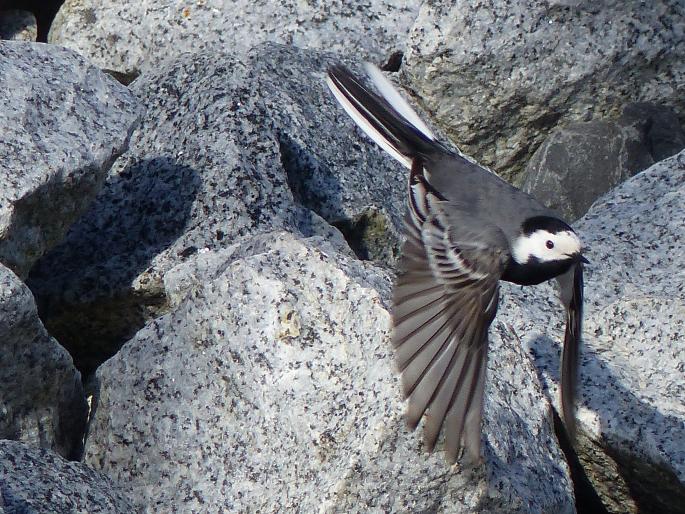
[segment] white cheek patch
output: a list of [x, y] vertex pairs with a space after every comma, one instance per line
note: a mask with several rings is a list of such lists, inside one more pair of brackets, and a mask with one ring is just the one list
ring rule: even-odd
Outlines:
[[[512, 247], [512, 256], [515, 261], [521, 264], [528, 262], [533, 257], [542, 262], [558, 261], [567, 259], [572, 255], [581, 252], [581, 243], [576, 234], [570, 231], [566, 231], [555, 233], [551, 233], [545, 230], [537, 230], [526, 236], [522, 236], [516, 239]], [[552, 241], [554, 245], [552, 249], [547, 248], [547, 241]]]
[[577, 235], [573, 232], [568, 231], [564, 231], [556, 234], [553, 240], [555, 244], [554, 250], [556, 250], [560, 256], [566, 256], [566, 257], [580, 253], [582, 248], [581, 242]]

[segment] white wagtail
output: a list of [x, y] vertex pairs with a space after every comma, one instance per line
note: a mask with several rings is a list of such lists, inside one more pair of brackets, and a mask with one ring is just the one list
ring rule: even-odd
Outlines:
[[369, 137], [410, 170], [409, 178], [408, 213], [405, 220], [406, 236], [393, 295], [393, 344], [405, 395], [408, 399], [406, 418], [410, 428], [415, 428], [425, 413], [424, 438], [427, 447], [431, 452], [444, 426], [446, 455], [450, 462], [455, 462], [461, 447], [469, 460], [480, 460], [481, 424], [489, 327], [497, 311], [500, 279], [527, 286], [558, 278], [561, 298], [567, 314], [561, 369], [561, 393], [562, 413], [569, 435], [575, 432], [574, 404], [580, 340], [583, 296], [583, 262], [581, 242], [571, 227], [530, 196], [443, 145], [376, 67], [367, 64], [366, 71], [380, 93], [376, 94], [343, 66], [335, 65], [328, 70], [327, 83], [338, 101]]

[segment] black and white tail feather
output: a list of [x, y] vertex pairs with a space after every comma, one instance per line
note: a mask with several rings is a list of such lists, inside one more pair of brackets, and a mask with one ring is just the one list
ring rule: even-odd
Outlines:
[[[447, 460], [454, 463], [463, 447], [468, 461], [480, 461], [481, 424], [488, 343], [488, 329], [497, 311], [500, 281], [511, 258], [510, 242], [500, 228], [463, 210], [462, 206], [452, 203], [431, 185], [425, 166], [427, 160], [446, 154], [455, 159], [461, 159], [434, 138], [433, 133], [376, 67], [367, 64], [366, 70], [382, 97], [369, 89], [344, 67], [335, 65], [328, 70], [327, 83], [340, 104], [369, 137], [409, 170], [409, 210], [405, 221], [406, 237], [393, 297], [393, 343], [405, 395], [408, 399], [407, 422], [414, 429], [424, 417], [424, 441], [429, 450], [433, 449], [444, 427]], [[577, 344], [564, 349], [562, 391], [572, 403], [577, 363]], [[579, 314], [567, 325], [567, 338], [577, 336], [580, 330]], [[582, 301], [582, 272], [581, 268], [581, 291], [570, 295], [567, 302]], [[572, 411], [567, 400], [563, 417], [572, 420]]]
[[378, 68], [367, 63], [366, 70], [383, 96], [379, 96], [370, 90], [345, 68], [341, 66], [334, 66], [329, 69], [327, 83], [336, 98], [348, 114], [369, 137], [394, 158], [410, 170], [416, 152], [434, 145], [438, 145], [432, 132], [386, 78]]

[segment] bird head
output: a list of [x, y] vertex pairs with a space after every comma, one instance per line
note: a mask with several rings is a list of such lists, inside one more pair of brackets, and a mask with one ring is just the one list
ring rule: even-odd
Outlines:
[[578, 236], [568, 224], [557, 218], [546, 216], [538, 216], [527, 219], [524, 223], [520, 234], [512, 243], [512, 259], [521, 265], [529, 264], [546, 265], [568, 265], [578, 262], [588, 262], [582, 253], [582, 244]]

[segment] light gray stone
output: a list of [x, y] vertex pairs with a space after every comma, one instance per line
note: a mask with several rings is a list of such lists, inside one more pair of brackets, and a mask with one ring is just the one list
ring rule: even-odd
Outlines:
[[71, 223], [79, 216], [94, 197], [101, 185], [111, 164], [126, 147], [132, 129], [140, 115], [140, 105], [129, 91], [70, 50], [43, 44], [8, 41], [0, 41], [0, 125], [3, 131], [3, 143], [0, 148], [0, 261], [24, 278], [35, 261], [63, 237]]
[[307, 235], [325, 232], [345, 244], [337, 230], [320, 219], [361, 235], [363, 250], [391, 264], [399, 251], [406, 182], [406, 170], [386, 157], [374, 144], [364, 139], [324, 85], [324, 74], [334, 57], [268, 43], [243, 56], [189, 54], [163, 68], [140, 77], [130, 87], [148, 109], [140, 127], [132, 137], [129, 151], [114, 165], [96, 201], [70, 231], [64, 242], [36, 266], [29, 281], [50, 332], [70, 349], [81, 369], [91, 371], [110, 354], [147, 322], [170, 308], [162, 282], [166, 271], [201, 251], [225, 248], [259, 232], [283, 228]]
[[420, 5], [419, 0], [377, 0], [366, 2], [298, 2], [293, 0], [269, 1], [231, 0], [211, 0], [190, 3], [179, 0], [148, 0], [133, 2], [86, 0], [66, 0], [51, 26], [48, 41], [75, 49], [101, 67], [127, 73], [133, 73], [155, 68], [165, 59], [183, 52], [202, 50], [207, 56], [227, 51], [241, 55], [252, 47], [263, 42], [275, 42], [357, 56], [378, 61], [385, 59], [395, 51], [404, 49], [404, 42]]
[[680, 56], [685, 53], [684, 23], [685, 5], [681, 0], [658, 0], [651, 2], [618, 2], [519, 0], [473, 2], [465, 0], [424, 2], [412, 31], [403, 69], [408, 82], [438, 123], [448, 131], [464, 151], [509, 179], [517, 179], [527, 161], [553, 127], [575, 121], [616, 117], [626, 101], [653, 101], [674, 107], [681, 120], [685, 117], [685, 62]]
[[[584, 434], [577, 449], [581, 460], [587, 463], [602, 462], [602, 454], [616, 461], [620, 480], [626, 481], [638, 508], [658, 512], [678, 512], [685, 501], [685, 386], [683, 371], [685, 355], [685, 274], [683, 270], [685, 211], [685, 151], [633, 177], [597, 201], [576, 226], [588, 248], [587, 255], [591, 262], [586, 271], [586, 303], [580, 391], [581, 399], [579, 427]], [[529, 324], [548, 323], [550, 336], [523, 339], [533, 349], [543, 379], [556, 402], [558, 349], [551, 343], [562, 326], [532, 310], [529, 323], [514, 325], [523, 333], [529, 333]], [[597, 487], [607, 495], [621, 493], [621, 489], [606, 483]], [[606, 470], [588, 468], [589, 476], [602, 476]], [[617, 512], [636, 512], [631, 508], [625, 507]], [[545, 297], [548, 288], [541, 288]]]
[[80, 463], [67, 461], [49, 450], [36, 448], [13, 441], [0, 441], [0, 511], [9, 514], [32, 513], [127, 514], [133, 512], [124, 492], [118, 488], [105, 476]]
[[31, 12], [21, 10], [12, 9], [8, 10], [0, 10], [0, 40], [30, 41], [35, 42], [37, 38], [37, 22], [35, 16]]
[[[182, 511], [193, 512], [296, 512], [574, 512], [572, 486], [551, 425], [551, 414], [530, 361], [513, 333], [501, 322], [494, 323], [485, 406], [484, 433], [485, 467], [473, 471], [447, 468], [441, 450], [430, 456], [422, 450], [420, 433], [409, 432], [403, 422], [399, 382], [392, 362], [387, 304], [392, 276], [374, 265], [354, 259], [319, 237], [305, 239], [282, 231], [255, 237], [243, 248], [211, 251], [194, 256], [196, 284], [170, 313], [150, 323], [98, 370], [99, 396], [86, 447], [85, 462], [111, 476], [130, 492], [134, 507], [144, 512]], [[515, 289], [503, 309], [515, 318], [525, 314]], [[188, 276], [188, 261], [166, 274], [168, 278]]]
[[38, 446], [50, 448], [65, 457], [79, 458], [82, 448], [82, 439], [85, 428], [87, 409], [79, 372], [74, 368], [71, 357], [46, 331], [38, 317], [35, 304], [31, 293], [15, 274], [0, 264], [0, 439], [18, 440]]

